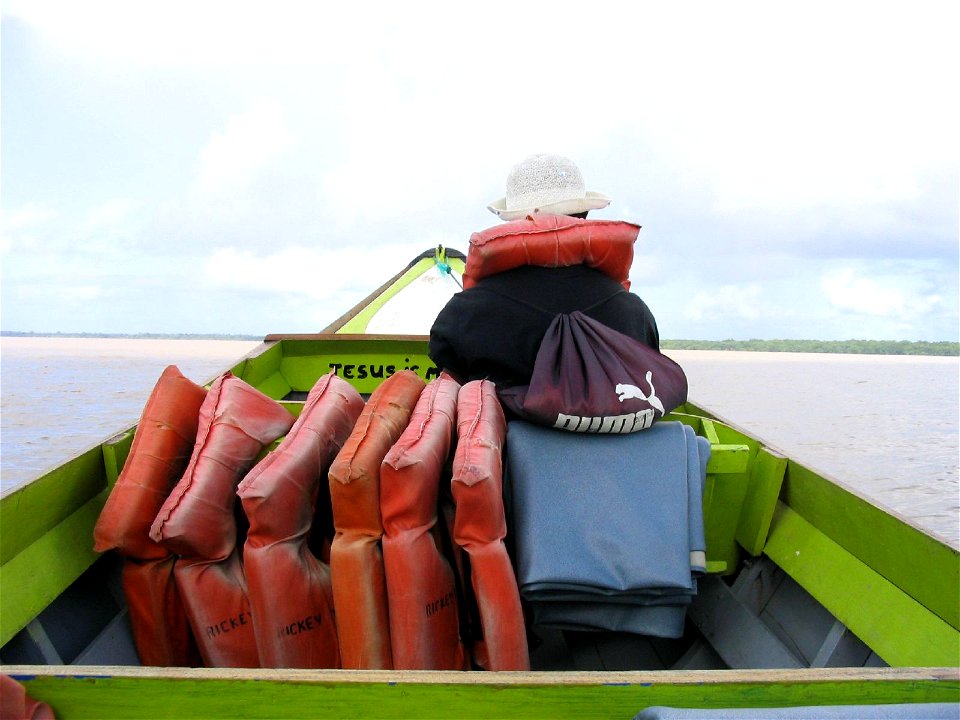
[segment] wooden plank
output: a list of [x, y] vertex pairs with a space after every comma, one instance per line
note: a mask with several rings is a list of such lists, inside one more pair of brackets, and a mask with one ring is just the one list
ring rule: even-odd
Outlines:
[[765, 448], [759, 448], [752, 466], [736, 535], [737, 540], [744, 549], [753, 556], [759, 556], [765, 544], [782, 485], [787, 464], [787, 458]]
[[84, 504], [75, 512], [0, 567], [0, 646], [5, 644], [43, 610], [100, 556], [92, 550], [92, 530], [108, 494], [106, 490]]
[[956, 665], [960, 660], [960, 633], [939, 617], [828, 537], [787, 506], [780, 502], [764, 552], [786, 572], [885, 661], [893, 666], [925, 666]]
[[263, 380], [255, 386], [259, 391], [276, 400], [284, 398], [293, 389], [290, 384], [281, 372], [276, 372]]
[[713, 577], [706, 577], [698, 580], [698, 593], [687, 613], [723, 661], [732, 668], [799, 668], [803, 665], [764, 623], [745, 606], [721, 579]]
[[789, 461], [782, 495], [784, 502], [819, 530], [887, 579], [934, 612], [955, 628], [960, 628], [960, 552], [914, 527], [891, 511], [876, 506], [836, 481], [827, 479], [794, 461]]
[[757, 707], [863, 703], [956, 702], [960, 699], [960, 680], [955, 669], [892, 672], [888, 669], [845, 671], [710, 671], [587, 673], [505, 673], [254, 670], [185, 670], [98, 668], [39, 668], [30, 666], [4, 668], [15, 678], [23, 682], [31, 696], [50, 703], [58, 718], [206, 718], [306, 718], [329, 717], [374, 718], [576, 718], [628, 718], [650, 705], [708, 708], [723, 707]]
[[281, 342], [266, 342], [260, 346], [250, 355], [238, 363], [231, 369], [232, 373], [254, 387], [258, 388], [269, 380], [272, 376], [280, 372], [280, 366], [283, 356], [283, 348]]
[[714, 474], [708, 472], [705, 483], [703, 502], [704, 524], [708, 563], [715, 563], [714, 567], [719, 567], [719, 563], [725, 564], [726, 572], [733, 572], [739, 565], [739, 549], [735, 540], [735, 533], [746, 489], [747, 479], [745, 473], [733, 474]]
[[746, 490], [746, 472], [750, 462], [751, 448], [746, 443], [728, 443], [719, 435], [717, 423], [709, 419], [676, 414], [669, 417], [690, 425], [711, 443], [711, 456], [708, 461], [703, 496], [703, 507], [708, 569], [712, 573], [734, 572], [739, 560], [739, 552], [735, 540], [735, 533]]
[[383, 379], [400, 370], [410, 369], [426, 380], [439, 376], [439, 371], [427, 355], [428, 339], [422, 336], [406, 336], [374, 340], [367, 336], [348, 336], [341, 338], [322, 337], [318, 339], [299, 341], [285, 350], [280, 370], [293, 390], [308, 391], [320, 376], [332, 371], [349, 382], [361, 393], [370, 394]]
[[125, 463], [130, 451], [136, 428], [132, 428], [103, 443], [101, 447], [103, 458], [108, 488], [113, 488]]
[[750, 450], [748, 446], [743, 444], [712, 444], [711, 451], [711, 456], [708, 461], [707, 474], [724, 475], [737, 475], [746, 472], [750, 459]]

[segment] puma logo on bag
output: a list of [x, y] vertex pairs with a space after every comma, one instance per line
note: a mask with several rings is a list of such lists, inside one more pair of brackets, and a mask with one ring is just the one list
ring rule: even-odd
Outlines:
[[650, 394], [646, 396], [640, 388], [635, 385], [629, 384], [617, 384], [615, 390], [621, 403], [628, 399], [637, 398], [648, 402], [652, 408], [660, 411], [661, 416], [665, 414], [664, 406], [656, 396], [655, 389], [652, 380], [652, 371], [647, 371], [646, 376], [646, 381], [650, 388]]

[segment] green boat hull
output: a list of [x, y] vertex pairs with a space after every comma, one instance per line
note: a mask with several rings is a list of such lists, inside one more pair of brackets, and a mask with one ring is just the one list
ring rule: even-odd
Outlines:
[[[697, 635], [654, 672], [628, 654], [602, 656], [592, 665], [579, 657], [564, 666], [543, 650], [539, 665], [560, 670], [522, 673], [373, 672], [314, 670], [171, 668], [133, 668], [111, 654], [125, 631], [123, 604], [110, 580], [112, 559], [92, 551], [92, 529], [130, 450], [134, 428], [128, 428], [0, 500], [0, 656], [3, 672], [21, 681], [33, 697], [48, 702], [60, 718], [214, 717], [630, 717], [649, 705], [705, 708], [960, 702], [960, 558], [956, 550], [822, 474], [795, 461], [692, 402], [672, 415], [709, 439], [713, 450], [704, 495], [709, 576], [689, 614]], [[321, 375], [333, 371], [367, 394], [392, 372], [409, 368], [428, 380], [439, 374], [427, 355], [426, 337], [363, 334], [364, 315], [350, 312], [322, 334], [272, 336], [231, 368], [234, 374], [298, 413], [305, 395]], [[400, 275], [377, 292], [391, 292]]]
[[262, 670], [79, 668], [49, 668], [35, 674], [26, 668], [9, 668], [34, 696], [48, 701], [61, 718], [225, 718], [454, 718], [486, 720], [493, 718], [630, 718], [646, 707], [729, 708], [867, 704], [954, 703], [960, 699], [960, 682], [955, 671], [930, 669], [806, 670], [573, 673], [495, 673]]

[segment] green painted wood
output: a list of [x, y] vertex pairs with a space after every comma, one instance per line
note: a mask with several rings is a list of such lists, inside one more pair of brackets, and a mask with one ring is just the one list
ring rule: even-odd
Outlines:
[[101, 494], [89, 500], [68, 517], [0, 567], [0, 647], [36, 616], [94, 562], [100, 554], [93, 552], [92, 530], [106, 500], [109, 490], [104, 490]]
[[167, 674], [111, 676], [110, 668], [64, 669], [63, 675], [23, 673], [12, 667], [12, 675], [23, 682], [31, 696], [50, 704], [59, 720], [130, 718], [455, 718], [459, 720], [498, 718], [629, 718], [650, 705], [704, 708], [793, 706], [827, 704], [868, 704], [959, 701], [960, 684], [954, 672], [911, 673], [904, 676], [876, 673], [814, 675], [784, 671], [751, 674], [718, 672], [562, 674], [544, 673], [369, 673], [317, 671], [234, 672], [232, 677], [202, 672]]
[[711, 456], [707, 466], [707, 473], [723, 475], [733, 475], [742, 474], [747, 471], [750, 461], [750, 450], [748, 446], [737, 444], [711, 444]]
[[783, 482], [787, 463], [787, 458], [766, 448], [759, 448], [750, 471], [744, 503], [736, 533], [736, 539], [747, 552], [754, 556], [760, 555], [764, 547]]
[[711, 442], [711, 455], [707, 468], [707, 473], [724, 474], [737, 474], [746, 472], [750, 461], [751, 449], [745, 442], [724, 442], [718, 433], [716, 422], [708, 419], [701, 419], [702, 434]]
[[704, 492], [704, 527], [707, 550], [707, 561], [713, 563], [725, 563], [728, 572], [733, 572], [739, 565], [739, 549], [735, 540], [736, 528], [747, 485], [746, 474], [726, 475], [718, 475], [707, 473]]
[[[439, 372], [427, 355], [427, 343], [426, 338], [374, 336], [351, 336], [321, 335], [300, 339], [282, 339], [278, 343], [283, 350], [278, 369], [291, 389], [302, 392], [308, 392], [322, 375], [333, 372], [350, 382], [360, 393], [370, 394], [384, 378], [400, 370], [411, 369], [426, 380], [436, 377]], [[254, 385], [273, 397], [277, 397], [264, 389], [264, 385]]]
[[960, 632], [830, 538], [785, 504], [779, 503], [764, 552], [885, 661], [894, 666], [960, 666]]
[[707, 549], [707, 561], [717, 568], [721, 562], [726, 568], [725, 572], [734, 572], [739, 563], [739, 551], [735, 537], [740, 514], [747, 488], [748, 478], [747, 474], [750, 449], [746, 444], [722, 443], [715, 422], [703, 418], [702, 423], [703, 435], [711, 442], [711, 457], [708, 462], [703, 501], [704, 526]]
[[836, 482], [826, 479], [815, 472], [791, 460], [788, 464], [782, 496], [784, 502], [822, 532], [890, 581], [933, 611], [955, 628], [960, 628], [960, 552], [914, 527], [887, 510], [877, 507]]
[[130, 451], [136, 428], [134, 427], [103, 443], [101, 447], [108, 487], [113, 488], [125, 463]]
[[101, 447], [97, 445], [37, 479], [0, 499], [0, 565], [4, 565], [24, 549], [60, 523], [106, 487], [107, 482]]
[[279, 403], [295, 417], [299, 417], [304, 407], [304, 401], [283, 401]]
[[282, 373], [278, 372], [266, 378], [254, 386], [264, 394], [276, 400], [279, 400], [285, 397], [294, 389]]
[[425, 353], [408, 352], [402, 353], [365, 353], [361, 351], [349, 351], [336, 354], [317, 357], [288, 357], [284, 359], [283, 371], [293, 388], [297, 390], [308, 391], [320, 376], [332, 372], [345, 379], [361, 393], [370, 394], [387, 377], [401, 370], [408, 369], [412, 370], [425, 379], [437, 377], [439, 372]]
[[249, 355], [231, 368], [232, 373], [254, 387], [259, 387], [265, 383], [274, 375], [280, 372], [280, 365], [283, 355], [283, 349], [280, 342], [266, 342]]

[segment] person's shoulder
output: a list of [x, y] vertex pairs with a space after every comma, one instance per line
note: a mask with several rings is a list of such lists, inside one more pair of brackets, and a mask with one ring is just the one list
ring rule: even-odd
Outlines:
[[466, 314], [479, 312], [491, 303], [502, 297], [500, 293], [492, 292], [491, 288], [483, 285], [483, 281], [471, 287], [459, 291], [451, 296], [438, 315], [439, 320], [451, 320], [457, 322], [456, 318], [463, 318]]

